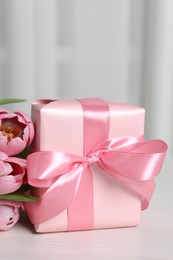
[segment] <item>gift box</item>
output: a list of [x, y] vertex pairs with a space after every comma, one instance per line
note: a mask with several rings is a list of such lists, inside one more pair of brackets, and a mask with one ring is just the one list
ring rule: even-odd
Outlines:
[[31, 203], [24, 203], [27, 213], [37, 232], [49, 232], [83, 230], [87, 230], [107, 228], [137, 226], [140, 222], [141, 209], [147, 208], [152, 196], [154, 189], [154, 178], [160, 171], [164, 158], [167, 147], [165, 143], [159, 140], [145, 142], [144, 137], [144, 126], [145, 110], [139, 107], [117, 102], [107, 102], [98, 98], [89, 99], [67, 100], [39, 100], [33, 103], [32, 108], [32, 119], [35, 126], [35, 138], [32, 145], [33, 153], [27, 157], [28, 173], [28, 182], [32, 186], [31, 193], [39, 197], [39, 201]]

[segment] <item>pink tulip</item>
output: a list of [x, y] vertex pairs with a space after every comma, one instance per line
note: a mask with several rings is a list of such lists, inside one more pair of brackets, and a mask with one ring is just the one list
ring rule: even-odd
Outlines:
[[25, 174], [26, 165], [26, 161], [23, 159], [15, 157], [8, 157], [5, 153], [1, 152], [0, 153], [0, 194], [7, 194], [15, 191], [20, 188], [23, 183], [23, 179]]
[[20, 213], [20, 208], [22, 205], [22, 203], [21, 202], [5, 200], [1, 199], [0, 202], [0, 231], [6, 231], [12, 228], [19, 219]]
[[19, 153], [24, 150], [27, 145], [31, 144], [32, 141], [34, 136], [34, 129], [33, 124], [29, 116], [24, 113], [19, 112], [15, 112], [12, 114], [7, 111], [8, 110], [1, 109], [0, 112], [0, 151], [2, 151], [11, 156], [15, 155]]

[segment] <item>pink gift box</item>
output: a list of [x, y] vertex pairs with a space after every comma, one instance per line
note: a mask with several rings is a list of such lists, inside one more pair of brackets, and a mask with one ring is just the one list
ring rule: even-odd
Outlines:
[[[96, 165], [91, 163], [90, 167], [93, 180], [93, 193], [90, 198], [93, 202], [93, 216], [90, 215], [91, 206], [87, 205], [85, 192], [80, 188], [76, 197], [75, 196], [69, 207], [62, 211], [62, 212], [39, 223], [35, 223], [31, 220], [34, 224], [37, 232], [52, 232], [74, 230], [100, 229], [107, 228], [136, 226], [140, 223], [141, 203], [141, 195], [128, 187], [122, 182], [112, 176]], [[35, 126], [36, 132], [33, 148], [34, 151], [46, 151], [67, 153], [74, 154], [78, 156], [84, 156], [84, 135], [86, 134], [89, 141], [85, 140], [85, 144], [94, 142], [93, 147], [99, 145], [97, 135], [101, 131], [105, 131], [101, 125], [94, 131], [89, 128], [90, 133], [88, 135], [85, 133], [84, 112], [85, 109], [80, 100], [40, 100], [33, 103], [32, 110], [32, 118]], [[126, 137], [135, 138], [139, 141], [144, 141], [144, 122], [145, 110], [142, 108], [122, 103], [108, 102], [107, 104], [109, 111], [109, 117], [107, 134], [109, 139]], [[40, 196], [45, 193], [45, 187], [33, 189], [33, 194]], [[94, 113], [89, 120], [97, 121], [93, 116], [103, 117], [101, 112], [95, 108]], [[93, 219], [93, 227], [89, 228], [85, 222], [88, 217]], [[86, 99], [97, 106], [99, 99]], [[31, 210], [27, 203], [26, 210], [30, 219]], [[69, 216], [73, 215], [69, 229]], [[31, 213], [36, 215], [39, 214], [36, 209]], [[51, 206], [56, 208], [56, 202]], [[79, 202], [75, 206], [75, 199]], [[57, 203], [59, 203], [59, 198], [57, 197]], [[86, 184], [82, 184], [84, 188]], [[49, 205], [52, 203], [49, 200]], [[84, 197], [84, 202], [82, 201]]]

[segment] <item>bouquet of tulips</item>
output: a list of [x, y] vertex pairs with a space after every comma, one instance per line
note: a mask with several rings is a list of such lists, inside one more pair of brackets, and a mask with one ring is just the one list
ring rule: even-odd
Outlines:
[[[20, 215], [20, 211], [23, 207], [23, 202], [35, 201], [37, 198], [30, 196], [27, 192], [26, 162], [25, 158], [29, 147], [33, 139], [34, 135], [34, 129], [33, 124], [29, 116], [21, 112], [17, 112], [11, 113], [7, 110], [0, 108], [0, 231], [5, 231], [10, 229], [18, 220]], [[8, 99], [0, 99], [0, 105], [5, 104], [16, 102], [20, 102], [24, 100]]]

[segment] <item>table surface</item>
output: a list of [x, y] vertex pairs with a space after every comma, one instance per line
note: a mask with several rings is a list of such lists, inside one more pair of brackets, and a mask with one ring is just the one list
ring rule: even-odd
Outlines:
[[156, 189], [149, 208], [141, 214], [141, 223], [138, 227], [88, 231], [39, 234], [35, 233], [33, 227], [26, 218], [24, 214], [20, 220], [10, 231], [4, 232], [0, 232], [0, 259], [6, 260], [35, 259], [49, 260], [56, 259], [79, 259], [83, 260], [88, 259], [104, 259], [109, 260], [114, 259], [134, 259], [138, 260], [151, 259], [157, 259], [162, 260], [173, 259], [173, 176], [173, 157], [167, 156], [163, 167], [161, 173], [157, 178], [156, 183]]

